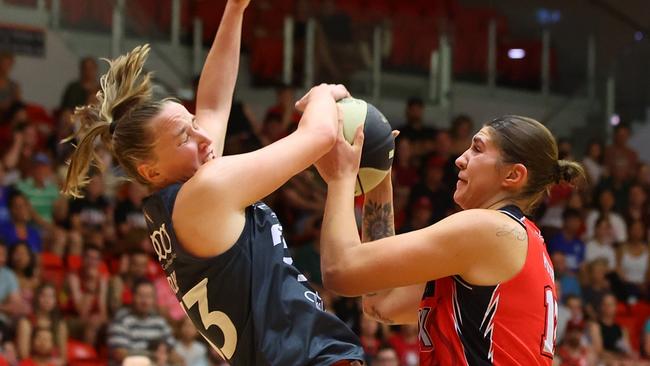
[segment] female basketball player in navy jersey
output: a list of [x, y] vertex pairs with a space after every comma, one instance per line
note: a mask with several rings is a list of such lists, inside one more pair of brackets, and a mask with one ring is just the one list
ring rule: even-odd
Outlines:
[[173, 291], [199, 331], [222, 357], [234, 365], [307, 365], [360, 364], [363, 354], [358, 338], [338, 318], [324, 311], [320, 297], [294, 267], [282, 234], [282, 227], [271, 209], [259, 201], [282, 185], [295, 174], [307, 168], [334, 146], [338, 129], [338, 114], [335, 101], [350, 95], [343, 86], [322, 85], [314, 88], [296, 104], [304, 113], [296, 132], [260, 150], [241, 155], [221, 156], [238, 68], [242, 19], [249, 0], [229, 0], [212, 48], [209, 53], [199, 83], [195, 116], [174, 100], [154, 100], [151, 95], [150, 74], [142, 75], [142, 69], [149, 50], [148, 46], [140, 47], [110, 62], [110, 70], [101, 79], [102, 90], [97, 103], [77, 110], [75, 114], [81, 125], [77, 138], [78, 144], [71, 161], [64, 189], [67, 194], [78, 196], [84, 184], [89, 164], [98, 162], [94, 150], [97, 137], [109, 147], [126, 174], [149, 187], [152, 193], [143, 204], [153, 246]]
[[328, 184], [328, 195], [322, 229], [321, 246], [323, 278], [326, 287], [344, 295], [355, 296], [364, 294], [364, 311], [381, 322], [391, 323], [420, 323], [420, 365], [552, 365], [557, 309], [553, 269], [542, 238], [534, 223], [525, 217], [553, 184], [584, 176], [582, 168], [574, 162], [559, 160], [555, 139], [545, 127], [532, 119], [515, 116], [504, 116], [488, 123], [474, 136], [470, 147], [456, 161], [459, 172], [454, 199], [463, 210], [427, 228], [395, 236], [392, 213], [392, 191], [390, 176], [366, 196], [363, 219], [363, 245], [359, 238], [354, 219], [353, 198], [363, 136], [359, 130], [352, 146], [340, 138], [335, 148], [317, 163], [317, 168]]

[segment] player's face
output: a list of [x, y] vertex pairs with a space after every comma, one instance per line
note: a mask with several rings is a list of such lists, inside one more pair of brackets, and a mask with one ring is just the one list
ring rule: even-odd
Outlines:
[[157, 161], [152, 165], [156, 173], [161, 175], [155, 179], [162, 185], [186, 181], [193, 176], [202, 164], [214, 158], [212, 141], [205, 131], [197, 124], [194, 116], [183, 106], [178, 103], [169, 101], [165, 103], [161, 111], [152, 122], [152, 128], [157, 137], [155, 144], [154, 151]]
[[494, 142], [489, 127], [483, 127], [473, 138], [471, 146], [456, 160], [456, 166], [460, 169], [454, 197], [455, 202], [463, 209], [480, 208], [485, 208], [489, 206], [490, 202], [501, 190], [501, 183], [504, 177], [504, 172], [500, 169], [501, 153], [499, 149]]

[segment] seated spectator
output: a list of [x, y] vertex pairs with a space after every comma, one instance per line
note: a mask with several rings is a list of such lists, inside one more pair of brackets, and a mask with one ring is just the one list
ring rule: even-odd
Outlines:
[[117, 201], [114, 216], [114, 221], [116, 226], [117, 232], [120, 237], [124, 237], [130, 230], [137, 229], [147, 229], [146, 222], [142, 210], [142, 201], [147, 194], [146, 187], [137, 182], [127, 182], [127, 193], [125, 198]]
[[467, 115], [458, 115], [452, 120], [449, 132], [452, 141], [451, 146], [451, 155], [457, 157], [459, 156], [470, 147], [472, 140], [474, 129], [474, 124], [471, 118]]
[[253, 112], [250, 106], [243, 102], [235, 100], [232, 105], [230, 115], [228, 121], [228, 128], [224, 148], [224, 155], [232, 155], [249, 152], [259, 149], [263, 145], [269, 144], [266, 137], [262, 135], [262, 126]]
[[51, 159], [44, 153], [37, 153], [33, 158], [33, 162], [29, 176], [22, 180], [18, 181], [16, 185], [17, 189], [23, 193], [28, 200], [38, 216], [48, 222], [52, 222], [53, 208], [56, 201], [62, 198], [53, 172]]
[[633, 353], [631, 349], [627, 331], [615, 322], [616, 310], [617, 303], [616, 298], [613, 294], [608, 294], [603, 297], [600, 307], [598, 319], [590, 323], [589, 328], [589, 335], [591, 339], [594, 351], [599, 360], [607, 362], [619, 362], [633, 358]]
[[589, 187], [597, 187], [601, 178], [605, 172], [604, 161], [604, 147], [601, 141], [595, 140], [591, 140], [587, 146], [586, 153], [582, 161], [588, 179]]
[[34, 253], [40, 253], [42, 249], [41, 235], [39, 231], [32, 223], [31, 207], [25, 196], [21, 193], [17, 191], [13, 191], [9, 198], [9, 205], [11, 222], [0, 224], [0, 237], [5, 240], [7, 244], [11, 247], [21, 242], [25, 242]]
[[606, 259], [600, 258], [587, 263], [587, 279], [582, 288], [582, 299], [584, 300], [586, 315], [592, 320], [597, 318], [597, 310], [602, 301], [602, 298], [612, 290], [611, 282], [607, 277], [608, 269]]
[[548, 251], [552, 254], [556, 252], [561, 252], [565, 256], [568, 269], [577, 274], [585, 258], [585, 245], [579, 237], [580, 229], [582, 225], [582, 219], [580, 213], [576, 210], [568, 208], [563, 211], [563, 224], [562, 231], [548, 241]]
[[383, 345], [377, 352], [377, 354], [374, 359], [371, 365], [376, 366], [400, 366], [400, 362], [397, 354], [395, 350], [391, 347], [387, 345]]
[[85, 194], [83, 198], [73, 199], [70, 203], [70, 211], [72, 228], [86, 234], [93, 231], [101, 230], [107, 228], [112, 221], [112, 216], [110, 204], [105, 194], [105, 184], [102, 176], [98, 171], [91, 174], [89, 183], [85, 188]]
[[165, 319], [156, 313], [156, 300], [155, 288], [151, 282], [143, 280], [134, 285], [134, 296], [132, 306], [124, 308], [117, 312], [110, 324], [108, 331], [108, 345], [111, 362], [119, 363], [127, 356], [136, 352], [146, 351], [151, 343], [163, 340], [169, 345], [173, 347], [175, 343], [170, 326]]
[[185, 365], [190, 366], [208, 366], [209, 364], [206, 345], [197, 339], [199, 334], [189, 317], [185, 317], [181, 322], [178, 333], [178, 341], [174, 349], [176, 354], [182, 359]]
[[424, 124], [424, 114], [425, 108], [424, 101], [418, 97], [411, 97], [406, 101], [405, 114], [406, 119], [405, 123], [397, 127], [401, 136], [409, 139], [412, 143], [413, 157], [418, 159], [431, 152], [426, 144], [426, 140], [432, 140], [436, 138], [437, 130]]
[[[629, 124], [621, 123], [614, 128], [614, 134], [612, 144], [608, 145], [605, 150], [605, 165], [610, 175], [609, 182], [601, 182], [615, 191], [616, 202], [616, 209], [625, 207], [627, 199], [627, 190], [624, 183], [629, 181], [634, 177], [639, 161], [637, 152], [632, 148], [628, 144], [631, 131]], [[621, 193], [619, 196], [616, 193]]]
[[559, 362], [559, 366], [570, 366], [595, 365], [596, 360], [596, 356], [591, 348], [583, 344], [582, 340], [584, 331], [584, 325], [579, 323], [570, 323], [566, 331], [566, 336], [561, 344], [558, 348], [556, 356]]
[[620, 246], [618, 256], [618, 260], [617, 273], [626, 292], [625, 299], [629, 301], [636, 299], [646, 298], [647, 294], [646, 281], [648, 274], [650, 255], [646, 238], [646, 227], [642, 221], [637, 220], [631, 223], [629, 227], [629, 240]]
[[109, 305], [111, 312], [116, 312], [121, 307], [131, 305], [133, 300], [133, 288], [134, 284], [141, 280], [146, 279], [148, 274], [147, 270], [149, 262], [149, 258], [148, 254], [141, 250], [135, 249], [128, 255], [127, 271], [113, 276], [110, 281], [109, 292]]
[[449, 191], [448, 187], [444, 182], [444, 168], [446, 160], [438, 156], [434, 155], [428, 159], [425, 170], [423, 172], [424, 179], [413, 187], [411, 191], [411, 196], [408, 203], [410, 207], [422, 197], [427, 197], [432, 205], [432, 215], [430, 219], [429, 225], [439, 221], [448, 215], [454, 204], [452, 199], [453, 193]]
[[598, 208], [590, 210], [585, 219], [585, 224], [586, 228], [584, 238], [588, 239], [594, 237], [595, 228], [595, 224], [599, 217], [604, 217], [608, 218], [613, 229], [615, 240], [618, 244], [627, 240], [627, 226], [622, 216], [619, 214], [613, 211], [614, 203], [614, 196], [612, 191], [608, 189], [604, 189], [598, 192]]
[[396, 187], [405, 187], [410, 188], [417, 184], [420, 178], [418, 171], [418, 167], [412, 152], [413, 142], [407, 137], [401, 137], [395, 140], [396, 148], [396, 152], [393, 163], [392, 170], [393, 177]]
[[20, 295], [18, 281], [13, 271], [6, 266], [8, 252], [6, 244], [0, 240], [0, 326], [4, 325], [6, 329], [13, 324], [13, 320], [23, 315], [27, 314], [28, 309], [25, 304]]
[[149, 354], [151, 354], [154, 365], [159, 366], [183, 366], [182, 359], [177, 355], [175, 353], [165, 339], [160, 339], [153, 342], [150, 342], [148, 348]]
[[419, 329], [417, 325], [413, 324], [399, 325], [399, 331], [392, 335], [388, 340], [388, 341], [397, 354], [401, 365], [408, 366], [414, 366], [419, 364], [419, 339], [418, 335]]
[[106, 268], [102, 261], [100, 248], [92, 245], [86, 245], [83, 252], [82, 265], [79, 271], [69, 273], [66, 282], [66, 293], [68, 297], [68, 302], [65, 307], [69, 315], [74, 316], [70, 324], [72, 332], [80, 338], [86, 343], [94, 345], [97, 339], [97, 334], [108, 320], [107, 303], [108, 281], [106, 274], [101, 272], [100, 268]]
[[594, 237], [587, 242], [585, 254], [585, 262], [591, 262], [600, 258], [605, 259], [608, 273], [609, 272], [616, 270], [617, 263], [616, 252], [613, 247], [614, 241], [614, 236], [611, 224], [606, 217], [599, 217], [596, 223]]
[[407, 211], [410, 212], [410, 217], [407, 218], [405, 225], [401, 226], [400, 233], [403, 233], [412, 231], [427, 227], [431, 224], [433, 214], [431, 200], [426, 196], [422, 196], [412, 204], [411, 209]]
[[564, 301], [568, 295], [574, 295], [581, 296], [581, 287], [575, 274], [568, 269], [564, 253], [560, 252], [555, 252], [550, 255], [554, 270], [555, 279], [561, 283], [563, 299], [559, 300]]
[[19, 85], [14, 81], [10, 79], [10, 74], [14, 65], [15, 59], [12, 53], [5, 51], [0, 51], [0, 116], [4, 113], [11, 104], [21, 99], [21, 94]]
[[74, 110], [75, 107], [90, 104], [93, 100], [99, 88], [98, 71], [98, 67], [96, 59], [93, 57], [83, 57], [79, 63], [79, 79], [69, 83], [66, 87], [62, 97], [60, 108], [63, 109]]
[[53, 331], [48, 328], [35, 328], [31, 342], [31, 352], [28, 358], [23, 359], [17, 366], [57, 366], [61, 364], [59, 360], [55, 357], [54, 336]]
[[379, 326], [378, 322], [366, 315], [362, 313], [360, 316], [360, 333], [359, 335], [362, 347], [363, 347], [367, 363], [370, 364], [372, 360], [377, 354], [381, 345], [381, 342], [379, 336]]
[[648, 194], [644, 187], [640, 183], [636, 183], [629, 187], [629, 195], [628, 204], [625, 208], [624, 217], [627, 223], [636, 220], [642, 220], [647, 227], [650, 223], [650, 205], [648, 201]]
[[47, 283], [38, 287], [35, 293], [33, 305], [33, 312], [29, 316], [21, 318], [17, 325], [16, 335], [17, 347], [20, 358], [28, 358], [32, 352], [31, 347], [31, 341], [34, 331], [38, 329], [49, 329], [53, 332], [56, 349], [55, 354], [60, 361], [65, 362], [67, 354], [68, 329], [66, 324], [60, 313], [58, 306], [55, 287]]
[[295, 103], [294, 88], [290, 85], [281, 85], [276, 90], [276, 104], [268, 108], [265, 114], [266, 118], [270, 115], [280, 116], [280, 122], [283, 130], [288, 131], [295, 129], [302, 116], [300, 112], [295, 109]]
[[[40, 274], [38, 273], [37, 262], [35, 255], [26, 243], [20, 242], [10, 249], [8, 265], [14, 272], [18, 281], [21, 295], [26, 304], [31, 304], [33, 301], [34, 292], [40, 283]], [[28, 307], [28, 308], [31, 313], [31, 307]]]

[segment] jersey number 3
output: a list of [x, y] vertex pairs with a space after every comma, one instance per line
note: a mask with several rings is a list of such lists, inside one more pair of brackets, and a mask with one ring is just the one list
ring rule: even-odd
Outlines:
[[211, 340], [204, 336], [204, 337], [219, 354], [224, 360], [230, 360], [235, 352], [237, 341], [237, 331], [231, 319], [224, 313], [220, 311], [209, 311], [207, 293], [207, 278], [200, 282], [183, 296], [182, 301], [188, 310], [193, 306], [198, 303], [199, 313], [203, 326], [206, 332], [212, 325], [218, 327], [223, 334], [224, 341], [221, 347], [214, 345]]
[[544, 295], [546, 312], [544, 334], [542, 336], [541, 351], [542, 355], [553, 358], [555, 347], [556, 330], [558, 309], [556, 300], [555, 300], [552, 289], [550, 286], [545, 287], [545, 293]]

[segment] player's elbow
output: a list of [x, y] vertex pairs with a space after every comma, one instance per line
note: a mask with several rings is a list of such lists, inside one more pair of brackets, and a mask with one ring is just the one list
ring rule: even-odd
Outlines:
[[336, 265], [331, 265], [323, 268], [322, 273], [323, 286], [328, 290], [340, 296], [349, 297], [353, 297], [360, 296], [362, 293], [355, 288], [353, 281], [351, 281], [345, 270], [343, 270], [342, 266]]

